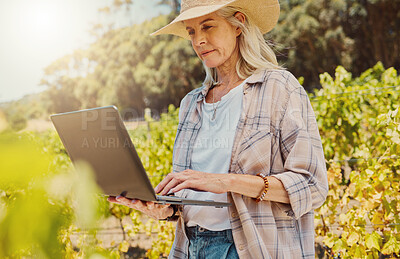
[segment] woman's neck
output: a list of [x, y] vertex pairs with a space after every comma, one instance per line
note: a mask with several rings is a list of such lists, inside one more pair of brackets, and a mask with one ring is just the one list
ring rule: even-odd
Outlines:
[[236, 83], [243, 81], [239, 76], [236, 71], [236, 65], [239, 58], [238, 51], [234, 51], [231, 57], [222, 65], [216, 68], [217, 72], [217, 76], [219, 84], [220, 85], [227, 87], [232, 88], [239, 84]]
[[219, 84], [218, 85], [222, 86], [225, 88], [233, 88], [240, 84], [243, 80], [236, 74], [236, 70], [235, 72], [230, 74], [226, 74], [225, 76], [218, 76], [218, 80]]

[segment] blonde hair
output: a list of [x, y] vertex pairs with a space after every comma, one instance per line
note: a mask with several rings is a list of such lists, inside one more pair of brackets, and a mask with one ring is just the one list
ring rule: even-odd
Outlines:
[[[228, 6], [217, 11], [217, 14], [228, 21], [232, 25], [241, 29], [242, 33], [238, 38], [239, 58], [236, 64], [236, 72], [241, 79], [245, 79], [258, 69], [283, 69], [278, 63], [275, 54], [264, 38], [258, 27], [253, 24], [251, 20], [241, 8]], [[216, 68], [210, 68], [203, 64], [206, 72], [206, 77], [203, 84], [209, 85], [218, 83]], [[244, 13], [245, 19], [245, 23], [240, 22], [234, 15], [238, 12]]]

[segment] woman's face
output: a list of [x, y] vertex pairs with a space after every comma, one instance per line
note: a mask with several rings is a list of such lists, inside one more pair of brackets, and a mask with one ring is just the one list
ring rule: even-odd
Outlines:
[[221, 66], [228, 66], [232, 65], [235, 66], [238, 58], [237, 51], [237, 36], [240, 35], [240, 29], [233, 26], [226, 20], [218, 15], [215, 12], [210, 14], [196, 18], [184, 21], [186, 28], [190, 37], [193, 48], [198, 56], [208, 68], [217, 68]]

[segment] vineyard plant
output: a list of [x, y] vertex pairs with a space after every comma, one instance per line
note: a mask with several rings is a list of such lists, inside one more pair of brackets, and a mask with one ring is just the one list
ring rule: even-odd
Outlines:
[[343, 258], [379, 258], [379, 256], [398, 257], [400, 253], [400, 120], [399, 106], [400, 80], [396, 70], [392, 68], [385, 70], [383, 64], [379, 63], [372, 68], [366, 71], [359, 77], [353, 79], [350, 73], [340, 67], [336, 68], [335, 79], [326, 73], [320, 76], [322, 88], [314, 93], [311, 98], [317, 118], [326, 157], [328, 170], [329, 190], [328, 198], [322, 207], [318, 210], [315, 218], [317, 235], [321, 237], [331, 256]]
[[[379, 63], [356, 78], [342, 67], [337, 68], [334, 77], [326, 73], [319, 76], [322, 88], [310, 94], [310, 99], [315, 111], [325, 153], [329, 184], [329, 192], [326, 202], [315, 212], [316, 242], [324, 249], [325, 256], [335, 258], [395, 258], [400, 256], [400, 140], [400, 114], [399, 110], [400, 78], [394, 68], [386, 69]], [[126, 207], [110, 204], [98, 192], [91, 169], [84, 164], [73, 168], [64, 148], [55, 132], [15, 132], [9, 129], [7, 122], [0, 112], [0, 258], [119, 258], [129, 251], [132, 240], [145, 233], [152, 244], [145, 254], [149, 258], [162, 258], [168, 256], [174, 237], [174, 223], [154, 220]], [[146, 124], [129, 133], [154, 186], [172, 170], [172, 152], [178, 121], [178, 109], [171, 105], [166, 113], [162, 114], [158, 121], [146, 116]], [[129, 224], [122, 225], [127, 237], [121, 242], [106, 248], [97, 234], [99, 224], [110, 216], [122, 220], [128, 218]], [[73, 235], [78, 237], [77, 241], [71, 242]]]

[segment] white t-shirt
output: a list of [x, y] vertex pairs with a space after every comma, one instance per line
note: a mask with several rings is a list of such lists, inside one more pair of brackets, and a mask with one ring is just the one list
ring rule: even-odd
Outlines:
[[[246, 81], [229, 91], [219, 102], [213, 103], [206, 103], [204, 98], [202, 105], [202, 124], [195, 143], [191, 160], [191, 169], [204, 172], [224, 174], [228, 173], [234, 138], [241, 111], [243, 92], [243, 86]], [[227, 207], [219, 208], [204, 206], [184, 206], [183, 215], [186, 224], [188, 227], [197, 225], [210, 230], [217, 231], [231, 229]], [[187, 190], [187, 198], [193, 198], [205, 200], [211, 200], [227, 202], [227, 193], [217, 194], [209, 192], [200, 192]], [[215, 120], [211, 120], [216, 107], [216, 113]]]

